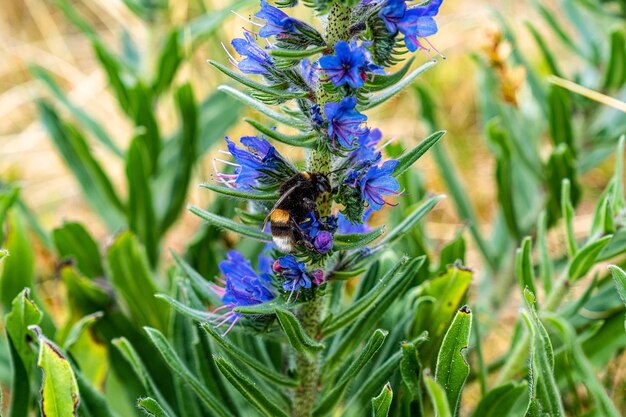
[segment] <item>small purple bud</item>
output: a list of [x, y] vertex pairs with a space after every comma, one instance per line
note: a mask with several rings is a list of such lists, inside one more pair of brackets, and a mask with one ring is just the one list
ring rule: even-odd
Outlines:
[[324, 274], [323, 270], [319, 269], [318, 269], [309, 274], [311, 275], [313, 284], [317, 286], [321, 285], [324, 281]]
[[279, 260], [276, 260], [273, 265], [273, 268], [272, 268], [275, 273], [280, 273], [283, 268], [282, 267], [280, 264]]
[[316, 249], [319, 253], [326, 253], [332, 249], [333, 245], [333, 237], [331, 233], [326, 231], [319, 231], [317, 235], [314, 240], [314, 245]]

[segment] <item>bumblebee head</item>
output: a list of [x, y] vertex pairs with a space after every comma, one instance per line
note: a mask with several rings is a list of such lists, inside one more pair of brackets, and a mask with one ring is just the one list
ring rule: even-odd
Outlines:
[[331, 183], [326, 175], [321, 173], [317, 173], [312, 175], [312, 180], [314, 184], [316, 192], [320, 195], [327, 192], [330, 192], [332, 189]]

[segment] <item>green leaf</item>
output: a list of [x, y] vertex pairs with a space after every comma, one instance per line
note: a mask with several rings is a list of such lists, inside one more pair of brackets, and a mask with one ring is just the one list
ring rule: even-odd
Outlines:
[[530, 237], [526, 237], [522, 242], [521, 247], [516, 250], [516, 273], [521, 289], [528, 288], [534, 293], [536, 293], [534, 281], [535, 277], [534, 277], [532, 261], [532, 240]]
[[9, 306], [13, 300], [24, 288], [33, 286], [35, 275], [35, 255], [32, 241], [29, 235], [21, 212], [17, 210], [12, 210], [8, 213], [7, 220], [7, 227], [8, 233], [6, 237], [5, 248], [8, 252], [10, 256], [3, 260], [3, 269], [0, 278], [0, 299], [5, 308]]
[[262, 192], [246, 190], [235, 188], [231, 188], [222, 186], [212, 183], [201, 183], [200, 187], [213, 191], [220, 194], [235, 198], [243, 199], [247, 200], [264, 201], [268, 201], [277, 200], [279, 196], [276, 192]]
[[403, 221], [394, 227], [376, 246], [379, 247], [383, 247], [392, 243], [397, 239], [407, 233], [415, 227], [419, 221], [423, 219], [434, 207], [437, 203], [445, 197], [444, 195], [431, 196], [426, 202], [416, 208], [406, 216]]
[[545, 212], [542, 212], [538, 218], [537, 237], [538, 249], [540, 261], [540, 273], [545, 293], [547, 294], [551, 292], [552, 288], [553, 265], [548, 248], [547, 237], [547, 217]]
[[138, 406], [147, 416], [154, 417], [171, 417], [174, 415], [171, 415], [164, 410], [155, 399], [148, 397], [138, 399]]
[[427, 70], [434, 66], [438, 62], [433, 60], [422, 65], [413, 71], [403, 79], [386, 90], [377, 95], [371, 96], [365, 105], [357, 106], [357, 110], [362, 112], [377, 106], [383, 103], [396, 95], [409, 85], [420, 75]]
[[470, 368], [462, 352], [468, 348], [472, 319], [472, 313], [468, 307], [464, 305], [457, 313], [445, 335], [438, 355], [435, 375], [435, 379], [445, 390], [451, 410], [454, 410], [454, 415], [458, 415], [460, 406], [460, 401], [463, 388], [470, 371]]
[[237, 223], [232, 220], [199, 208], [194, 206], [189, 206], [188, 210], [199, 217], [206, 221], [210, 224], [221, 229], [229, 230], [247, 237], [268, 242], [272, 240], [272, 235], [263, 232], [257, 228], [244, 225]]
[[75, 222], [64, 222], [63, 226], [53, 230], [52, 237], [57, 250], [61, 259], [71, 259], [78, 269], [85, 275], [91, 278], [100, 277], [104, 275], [104, 270], [102, 265], [100, 252], [97, 243], [81, 223]]
[[[615, 282], [616, 289], [620, 298], [626, 307], [626, 273], [622, 269], [617, 266], [613, 265], [609, 265], [608, 268], [612, 275]], [[626, 320], [624, 324], [626, 330]]]
[[372, 417], [387, 417], [389, 412], [393, 396], [393, 392], [389, 383], [387, 383], [383, 388], [378, 396], [372, 399]]
[[168, 229], [176, 220], [185, 204], [187, 197], [187, 192], [193, 172], [193, 168], [198, 156], [197, 152], [198, 146], [198, 116], [197, 104], [194, 97], [192, 88], [190, 83], [185, 83], [176, 90], [175, 98], [182, 126], [182, 135], [180, 139], [177, 161], [175, 165], [175, 172], [170, 184], [167, 196], [166, 209], [160, 221], [160, 233], [164, 234]]
[[520, 403], [528, 389], [526, 382], [520, 383], [511, 382], [495, 388], [489, 391], [481, 400], [471, 417], [516, 417], [520, 415]]
[[560, 76], [562, 74], [558, 67], [557, 62], [551, 50], [547, 47], [547, 43], [544, 38], [534, 24], [526, 20], [525, 24], [531, 34], [541, 53], [547, 65], [550, 72], [555, 75]]
[[30, 292], [29, 288], [24, 288], [13, 300], [11, 304], [11, 310], [5, 317], [6, 332], [12, 342], [13, 347], [19, 356], [24, 367], [30, 374], [35, 362], [35, 355], [30, 342], [31, 338], [28, 331], [28, 327], [32, 325], [39, 325], [43, 317], [43, 314], [34, 302], [29, 298]]
[[261, 314], [259, 315], [275, 314], [276, 309], [283, 309], [289, 307], [289, 306], [283, 303], [274, 300], [268, 302], [247, 306], [238, 306], [232, 309], [233, 311], [244, 314]]
[[184, 57], [179, 43], [180, 33], [178, 29], [175, 28], [170, 31], [160, 52], [156, 66], [157, 70], [151, 88], [153, 95], [157, 97], [169, 88], [174, 78], [179, 67], [183, 61]]
[[626, 81], [626, 38], [623, 30], [615, 29], [611, 32], [610, 43], [610, 52], [605, 74], [604, 79], [604, 88], [618, 89], [622, 87]]
[[158, 292], [158, 288], [153, 278], [144, 252], [134, 236], [129, 232], [123, 232], [117, 238], [109, 249], [107, 256], [109, 276], [112, 285], [119, 299], [128, 310], [138, 325], [150, 325], [162, 329], [167, 329], [168, 313], [167, 305], [153, 296]]
[[435, 417], [452, 417], [452, 413], [451, 413], [444, 389], [429, 375], [424, 375], [424, 379], [426, 390], [430, 397], [435, 413]]
[[123, 224], [122, 217], [123, 207], [108, 177], [98, 162], [93, 156], [85, 139], [80, 132], [71, 125], [62, 123], [54, 108], [43, 99], [37, 102], [42, 122], [52, 139], [55, 146], [78, 182], [90, 205], [103, 219], [111, 230], [118, 230]]
[[325, 51], [329, 48], [326, 46], [320, 46], [316, 47], [307, 49], [294, 49], [294, 50], [275, 48], [271, 48], [269, 51], [270, 55], [276, 58], [286, 59], [291, 60], [299, 60]]
[[402, 342], [401, 346], [402, 358], [400, 362], [400, 372], [403, 383], [406, 387], [412, 401], [417, 401], [419, 405], [419, 409], [423, 412], [423, 403], [421, 387], [422, 365], [419, 360], [419, 353], [415, 344], [407, 342]]
[[281, 374], [263, 365], [261, 361], [251, 356], [237, 346], [218, 334], [208, 323], [201, 323], [201, 328], [210, 335], [217, 345], [219, 345], [224, 353], [233, 359], [239, 360], [257, 372], [261, 376], [267, 380], [282, 386], [291, 387], [297, 386], [298, 381], [287, 376]]
[[565, 144], [572, 152], [575, 157], [576, 151], [574, 145], [574, 136], [572, 124], [572, 111], [570, 101], [569, 92], [558, 86], [552, 84], [549, 89], [548, 96], [549, 123], [551, 139], [555, 147], [561, 144]]
[[83, 317], [74, 324], [69, 330], [66, 337], [62, 337], [58, 333], [56, 336], [56, 340], [60, 343], [62, 343], [63, 350], [68, 351], [76, 343], [80, 336], [98, 320], [103, 317], [104, 313], [100, 312], [96, 312], [87, 315]]
[[323, 344], [311, 338], [306, 332], [296, 317], [289, 311], [278, 307], [275, 311], [277, 317], [290, 345], [298, 352], [309, 355], [313, 355], [324, 348]]
[[370, 244], [384, 233], [384, 225], [368, 232], [351, 234], [335, 234], [333, 241], [333, 249], [336, 251], [344, 251], [356, 249]]
[[258, 131], [271, 138], [279, 142], [292, 146], [314, 149], [317, 147], [319, 133], [312, 131], [294, 136], [283, 134], [260, 123], [250, 118], [244, 118], [244, 120]]
[[37, 364], [43, 371], [43, 378], [41, 392], [41, 412], [44, 417], [63, 417], [78, 416], [77, 412], [79, 403], [79, 394], [76, 379], [69, 363], [58, 347], [46, 338], [42, 333], [40, 328], [35, 325], [30, 325], [29, 330], [35, 332], [39, 341], [39, 354]]
[[219, 400], [205, 386], [186, 366], [160, 331], [152, 328], [146, 327], [144, 329], [147, 333], [149, 338], [161, 354], [166, 363], [175, 374], [195, 392], [198, 397], [207, 407], [211, 412], [220, 417], [231, 417], [230, 412], [226, 410]]
[[317, 406], [313, 411], [312, 416], [317, 417], [325, 416], [334, 410], [344, 395], [350, 383], [370, 361], [380, 348], [388, 335], [388, 331], [377, 329], [369, 339], [366, 345], [361, 351], [359, 355], [342, 375], [336, 383], [334, 383], [332, 389], [325, 395]]
[[402, 79], [406, 74], [410, 68], [416, 57], [412, 56], [412, 57], [408, 59], [401, 69], [391, 74], [370, 74], [364, 85], [364, 89], [371, 92], [379, 91], [394, 85]]
[[299, 120], [292, 118], [281, 113], [277, 112], [259, 101], [229, 86], [222, 85], [217, 88], [219, 90], [230, 95], [268, 117], [286, 125], [300, 129], [309, 129], [306, 124]]
[[41, 67], [36, 65], [29, 66], [30, 73], [43, 82], [52, 94], [72, 115], [83, 127], [93, 134], [95, 138], [115, 155], [119, 157], [123, 157], [124, 153], [113, 141], [102, 125], [93, 118], [79, 106], [70, 101], [66, 94], [62, 90], [48, 71]]
[[224, 358], [214, 355], [214, 359], [217, 366], [220, 371], [226, 378], [242, 395], [247, 401], [263, 414], [269, 417], [288, 417], [287, 413], [274, 403], [271, 397], [267, 392], [263, 392], [255, 383], [246, 377], [244, 373]]
[[597, 257], [612, 238], [612, 235], [608, 235], [588, 244], [579, 251], [578, 252], [571, 262], [568, 269], [568, 276], [573, 282], [581, 278], [589, 271], [596, 261]]
[[[132, 115], [132, 102], [130, 89], [132, 85], [137, 83], [136, 76], [125, 69], [124, 66], [112, 52], [108, 50], [104, 44], [94, 35], [90, 37], [97, 58], [100, 63], [101, 68], [106, 72], [110, 87], [117, 99], [120, 109], [128, 115]], [[68, 8], [72, 9], [74, 7], [68, 4]]]
[[446, 134], [446, 131], [439, 131], [432, 134], [425, 139], [412, 149], [401, 154], [397, 159], [399, 163], [393, 171], [393, 176], [397, 177], [403, 173], [422, 157], [430, 148], [437, 144], [442, 137]]
[[570, 194], [570, 189], [571, 187], [569, 179], [565, 178], [562, 182], [561, 193], [561, 208], [564, 221], [569, 254], [572, 258], [577, 254], [578, 250], [573, 227], [574, 217], [574, 210]]
[[193, 320], [201, 323], [205, 322], [210, 321], [213, 316], [206, 311], [202, 310], [195, 309], [186, 305], [175, 299], [165, 294], [156, 294], [155, 297], [164, 300], [170, 304], [175, 310]]
[[[400, 281], [410, 276], [406, 270], [400, 270], [408, 261], [409, 257], [403, 257], [386, 273], [366, 295], [358, 299], [349, 307], [343, 311], [335, 314], [337, 316], [323, 322], [321, 328], [321, 333], [326, 337], [331, 335], [352, 323], [364, 313], [374, 306], [388, 287], [398, 285]], [[423, 262], [416, 266], [419, 268], [423, 265]]]
[[195, 291], [202, 297], [204, 302], [211, 302], [215, 305], [219, 304], [221, 301], [220, 297], [211, 289], [209, 282], [202, 277], [195, 269], [184, 260], [177, 255], [174, 251], [170, 251], [170, 253], [182, 271], [189, 279]]

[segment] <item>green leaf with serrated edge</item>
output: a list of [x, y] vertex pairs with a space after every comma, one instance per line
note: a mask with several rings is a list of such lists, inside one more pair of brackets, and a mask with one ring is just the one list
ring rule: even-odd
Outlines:
[[424, 203], [416, 208], [404, 218], [404, 220], [393, 228], [376, 246], [378, 247], [382, 247], [391, 243], [415, 227], [416, 224], [427, 214], [432, 210], [437, 203], [445, 197], [444, 195], [440, 195], [431, 197]]
[[336, 251], [345, 251], [359, 248], [367, 245], [371, 243], [383, 234], [386, 227], [382, 226], [368, 232], [351, 234], [335, 234], [333, 240], [333, 249]]
[[33, 286], [35, 275], [35, 255], [32, 241], [28, 233], [22, 213], [17, 210], [12, 210], [8, 212], [6, 224], [7, 236], [6, 234], [5, 249], [12, 255], [3, 260], [3, 268], [0, 277], [0, 298], [1, 304], [7, 307], [11, 304], [14, 298], [25, 288], [29, 288]]
[[258, 359], [251, 356], [231, 342], [217, 333], [208, 323], [201, 323], [202, 330], [205, 330], [222, 349], [225, 354], [232, 358], [240, 361], [256, 371], [259, 375], [267, 380], [286, 387], [293, 387], [297, 386], [298, 381], [294, 379], [276, 372], [276, 371], [265, 366]]
[[430, 148], [437, 144], [442, 137], [446, 134], [446, 131], [438, 131], [429, 136], [412, 149], [401, 154], [397, 159], [399, 163], [395, 168], [392, 174], [395, 178], [403, 173], [422, 157]]
[[521, 247], [516, 250], [516, 275], [520, 285], [521, 289], [528, 288], [534, 293], [536, 292], [535, 287], [532, 260], [532, 239], [529, 237], [525, 237], [522, 242]]
[[123, 337], [112, 339], [112, 343], [118, 350], [131, 367], [137, 377], [148, 394], [156, 399], [170, 414], [174, 415], [173, 411], [168, 403], [161, 393], [158, 387], [147, 369], [146, 369], [141, 357], [129, 341]]
[[200, 187], [213, 191], [217, 193], [231, 197], [249, 200], [262, 201], [270, 201], [278, 199], [279, 195], [275, 192], [261, 192], [228, 187], [222, 186], [212, 183], [201, 183]]
[[157, 97], [169, 88], [181, 63], [183, 62], [184, 56], [183, 52], [180, 48], [178, 40], [180, 36], [180, 30], [175, 28], [170, 31], [165, 40], [163, 47], [161, 48], [156, 67], [157, 70], [152, 84], [151, 89], [155, 97]]
[[369, 92], [379, 91], [394, 85], [402, 79], [406, 74], [410, 68], [415, 59], [414, 56], [407, 60], [401, 69], [391, 74], [371, 74], [366, 81], [363, 88]]
[[[522, 315], [530, 333], [531, 356], [530, 361], [530, 371], [532, 374], [534, 389], [534, 393], [544, 411], [555, 417], [565, 416], [563, 405], [554, 374], [554, 355], [551, 342], [547, 332], [537, 315], [535, 307], [536, 302], [534, 296], [527, 288], [524, 292], [524, 300], [528, 311], [522, 311]], [[531, 392], [531, 399], [534, 397]]]
[[101, 124], [94, 119], [81, 107], [74, 104], [61, 89], [49, 72], [40, 66], [33, 65], [28, 68], [35, 77], [42, 81], [53, 95], [61, 104], [67, 108], [72, 115], [81, 125], [92, 133], [95, 138], [114, 154], [119, 157], [123, 157], [124, 153], [113, 141]]
[[177, 161], [173, 169], [175, 172], [169, 185], [169, 189], [165, 212], [160, 216], [160, 234], [164, 234], [180, 215], [183, 208], [188, 197], [187, 193], [192, 175], [195, 162], [198, 158], [199, 122], [198, 106], [190, 83], [186, 83], [177, 88], [175, 95], [175, 100], [182, 126], [180, 139], [177, 154]]
[[35, 354], [29, 342], [30, 338], [28, 327], [32, 325], [36, 325], [40, 324], [43, 317], [43, 314], [34, 302], [29, 298], [30, 292], [29, 288], [24, 288], [13, 300], [11, 304], [11, 310], [5, 317], [6, 332], [12, 341], [12, 345], [16, 352], [20, 357], [25, 368], [30, 374], [35, 362]]
[[472, 313], [468, 307], [464, 305], [457, 313], [445, 335], [438, 355], [435, 376], [435, 380], [445, 389], [451, 411], [453, 410], [454, 415], [458, 415], [463, 387], [471, 369], [463, 356], [463, 351], [468, 348], [472, 321]]
[[312, 416], [317, 417], [325, 416], [334, 410], [343, 397], [350, 383], [369, 362], [378, 351], [384, 342], [388, 334], [386, 330], [377, 329], [369, 339], [367, 343], [358, 356], [341, 376], [338, 381], [334, 384], [332, 389], [325, 395], [313, 411]]
[[206, 211], [194, 206], [189, 206], [188, 210], [199, 217], [206, 221], [210, 224], [221, 229], [229, 230], [247, 237], [267, 242], [272, 241], [272, 236], [259, 230], [259, 229], [237, 223], [232, 220], [207, 211]]
[[277, 141], [288, 145], [312, 149], [316, 149], [317, 148], [319, 132], [311, 131], [298, 135], [289, 135], [283, 134], [260, 123], [250, 118], [244, 118], [244, 120], [258, 131], [267, 136]]
[[585, 275], [591, 268], [594, 264], [598, 256], [604, 248], [610, 241], [612, 239], [612, 235], [608, 235], [588, 244], [579, 251], [573, 259], [568, 269], [568, 276], [572, 281], [576, 281]]
[[[608, 268], [612, 275], [615, 282], [616, 289], [620, 298], [626, 307], [626, 273], [622, 269], [615, 265], [609, 265]], [[626, 330], [626, 319], [624, 325]]]
[[357, 110], [362, 112], [377, 106], [383, 103], [396, 95], [413, 82], [416, 78], [427, 70], [434, 66], [438, 62], [433, 60], [422, 65], [413, 71], [407, 76], [397, 83], [386, 90], [382, 91], [380, 94], [372, 96], [369, 98], [367, 103], [361, 106], [357, 106]]
[[246, 377], [244, 373], [224, 358], [214, 355], [213, 357], [218, 368], [225, 377], [241, 394], [247, 401], [263, 414], [269, 417], [286, 417], [289, 415], [278, 406], [275, 403], [267, 392], [263, 392], [255, 383]]
[[217, 88], [219, 90], [230, 95], [270, 118], [280, 122], [288, 126], [295, 127], [295, 128], [309, 130], [310, 128], [305, 124], [299, 120], [287, 116], [272, 109], [259, 101], [254, 99], [247, 95], [229, 86], [222, 85]]
[[355, 302], [349, 307], [343, 311], [336, 314], [337, 317], [322, 323], [321, 332], [326, 338], [331, 335], [354, 322], [357, 319], [375, 303], [380, 297], [387, 287], [393, 285], [407, 273], [403, 270], [404, 274], [398, 273], [402, 267], [407, 263], [409, 257], [403, 257], [386, 273], [368, 293]]
[[223, 21], [232, 15], [232, 11], [253, 4], [257, 4], [256, 0], [243, 0], [228, 5], [222, 9], [203, 14], [188, 23], [181, 29], [179, 41], [181, 44], [181, 50], [193, 50], [204, 42], [217, 30], [223, 27]]
[[53, 241], [61, 259], [72, 259], [77, 269], [86, 276], [92, 278], [104, 276], [104, 272], [99, 249], [97, 243], [81, 223], [75, 222], [66, 222], [60, 227], [53, 230], [52, 235]]
[[425, 374], [424, 379], [426, 390], [431, 400], [435, 414], [435, 417], [452, 417], [452, 415], [446, 396], [444, 389], [429, 375]]
[[481, 400], [471, 417], [512, 417], [519, 416], [519, 409], [521, 401], [524, 395], [528, 390], [526, 382], [518, 383], [511, 382], [493, 389], [488, 392]]
[[323, 344], [312, 339], [306, 332], [295, 315], [287, 310], [279, 308], [276, 308], [275, 313], [284, 332], [290, 345], [297, 351], [308, 355], [312, 355], [324, 348]]
[[161, 354], [165, 362], [175, 374], [195, 392], [198, 397], [206, 406], [211, 412], [220, 417], [228, 417], [233, 416], [224, 407], [216, 396], [208, 390], [205, 386], [187, 367], [168, 342], [161, 332], [153, 328], [145, 327], [144, 329], [147, 333], [149, 338]]
[[578, 249], [575, 238], [573, 226], [574, 218], [574, 209], [571, 201], [570, 192], [571, 187], [569, 179], [565, 178], [562, 182], [561, 193], [561, 208], [564, 221], [568, 249], [570, 257], [574, 257], [577, 253]]
[[150, 397], [139, 398], [137, 405], [145, 415], [152, 417], [171, 417], [175, 416], [166, 412], [156, 400]]
[[46, 338], [42, 333], [40, 328], [36, 325], [32, 325], [28, 328], [36, 334], [39, 342], [39, 354], [37, 364], [43, 371], [43, 378], [41, 392], [41, 401], [40, 403], [42, 415], [46, 417], [64, 417], [77, 416], [77, 411], [79, 403], [79, 394], [76, 379], [69, 363], [58, 347]]
[[298, 60], [326, 51], [328, 48], [325, 46], [313, 47], [315, 48], [306, 49], [290, 50], [286, 49], [274, 48], [269, 49], [270, 55], [277, 58], [293, 60]]
[[41, 100], [37, 103], [42, 122], [49, 134], [54, 144], [81, 187], [89, 203], [102, 218], [111, 230], [118, 230], [124, 223], [122, 219], [123, 205], [118, 197], [112, 184], [100, 164], [93, 156], [85, 139], [79, 131], [69, 124], [63, 123], [52, 106], [45, 101]]
[[383, 388], [378, 396], [372, 399], [372, 417], [387, 417], [389, 412], [393, 396], [393, 392], [389, 383], [387, 383]]
[[338, 342], [329, 353], [324, 364], [324, 373], [330, 372], [335, 370], [346, 355], [352, 352], [357, 345], [363, 340], [368, 331], [374, 328], [379, 320], [397, 299], [417, 273], [426, 258], [422, 257], [409, 260], [403, 268], [403, 272], [394, 285], [386, 288], [371, 308], [364, 312], [352, 326], [341, 337]]
[[161, 329], [166, 329], [168, 320], [168, 305], [152, 296], [159, 291], [148, 264], [145, 253], [136, 238], [129, 232], [122, 232], [108, 250], [107, 256], [108, 276], [118, 298], [126, 307], [137, 324], [142, 325], [148, 324]]
[[282, 90], [262, 84], [256, 82], [240, 74], [213, 60], [208, 60], [207, 62], [226, 75], [244, 85], [253, 89], [278, 98], [285, 99], [302, 98], [307, 96], [308, 92], [302, 92], [296, 93]]
[[59, 334], [61, 332], [58, 332], [55, 338], [58, 343], [62, 344], [63, 350], [68, 351], [75, 344], [80, 336], [99, 319], [103, 317], [104, 313], [100, 312], [96, 312], [87, 315], [83, 317], [79, 320], [70, 328], [66, 336]]

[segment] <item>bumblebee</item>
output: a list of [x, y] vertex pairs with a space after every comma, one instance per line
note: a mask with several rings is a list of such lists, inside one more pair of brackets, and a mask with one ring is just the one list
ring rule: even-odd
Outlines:
[[313, 212], [318, 219], [319, 215], [316, 199], [326, 192], [332, 192], [332, 186], [327, 176], [322, 173], [299, 172], [284, 182], [279, 189], [279, 198], [267, 217], [263, 229], [264, 229], [269, 219], [271, 233], [275, 244], [282, 252], [292, 252], [297, 244], [306, 243], [299, 225], [307, 219], [308, 213]]

